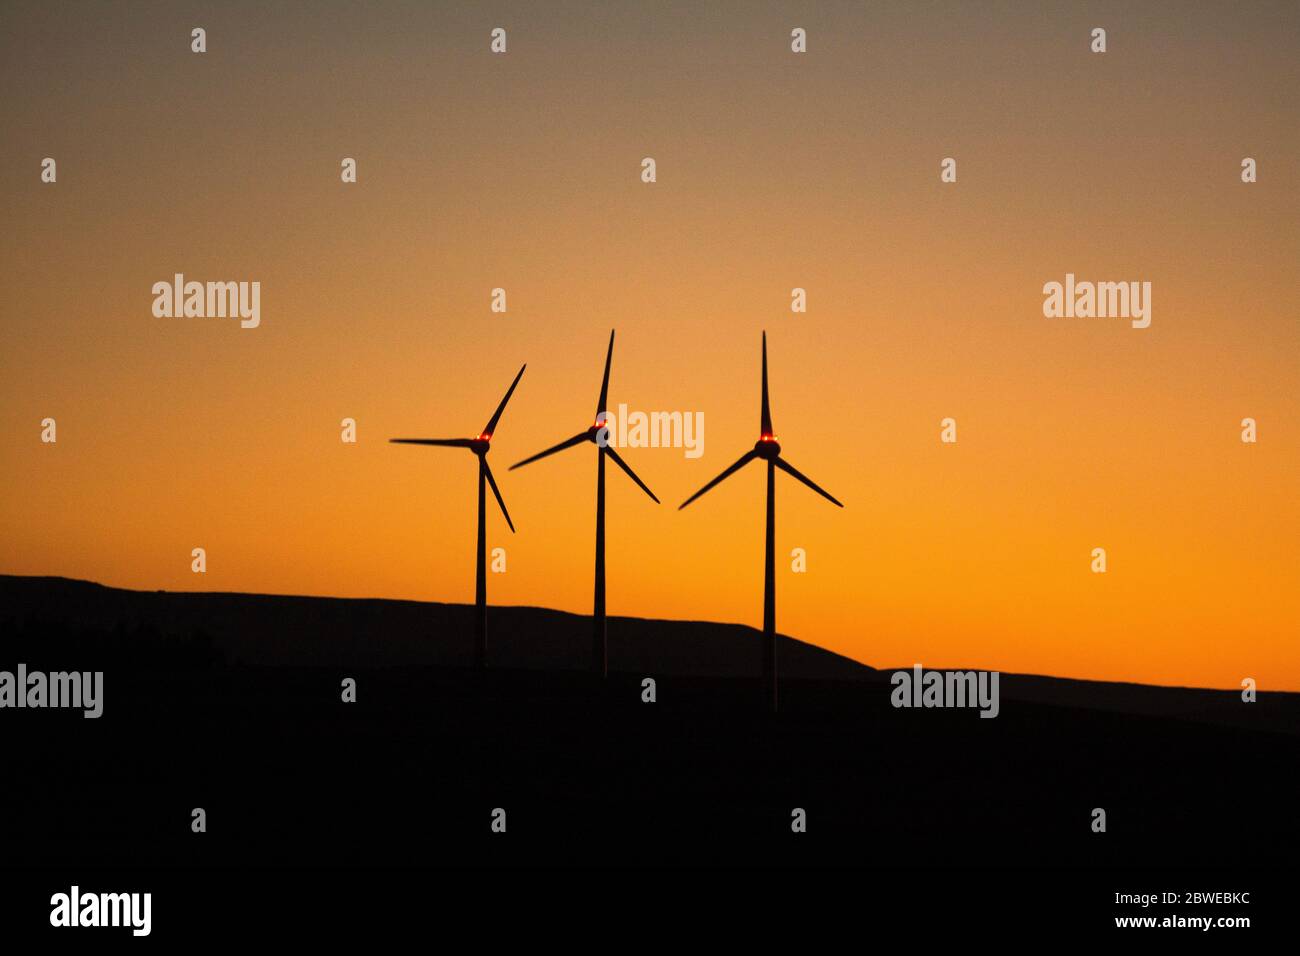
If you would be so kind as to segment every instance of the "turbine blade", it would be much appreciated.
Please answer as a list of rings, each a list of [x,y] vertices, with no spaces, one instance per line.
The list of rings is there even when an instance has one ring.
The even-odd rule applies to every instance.
[[[588,432],[584,431],[537,454],[511,465],[509,470],[513,470],[578,444],[588,439]]]
[[[836,505],[842,508],[843,504],[796,469],[782,458],[778,457],[773,462],[777,467],[783,470],[815,491]]]
[[[482,434],[490,439],[510,398],[526,368],[526,364],[521,368],[495,412],[484,429]]]
[[[599,400],[596,412],[597,419],[603,413],[608,411],[607,406],[607,397],[612,358],[612,350],[614,342],[614,330],[611,331]]]
[[[510,529],[514,534],[515,530],[501,494],[485,457],[480,460],[482,460],[485,473],[488,482],[493,492]]]
[[[769,402],[766,337],[765,330],[762,337],[762,376],[761,399],[761,435],[766,436],[773,436],[773,430]]]
[[[678,510],[682,509],[701,496],[749,462],[757,457],[755,451],[751,450],[747,453],[680,505]]]
[[[458,438],[446,439],[425,439],[403,438],[394,438],[389,439],[390,443],[401,443],[423,445],[459,447],[470,448],[473,442],[469,439]]]
[[[657,503],[661,503],[659,500],[643,481],[640,479],[611,446],[606,446],[603,450],[649,497]]]

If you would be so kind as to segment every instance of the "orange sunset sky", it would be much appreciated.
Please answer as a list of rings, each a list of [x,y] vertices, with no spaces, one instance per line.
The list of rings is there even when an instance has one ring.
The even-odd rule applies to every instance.
[[[1148,683],[1300,690],[1300,291],[1299,287],[1300,9],[1293,3],[499,3],[93,4],[52,9],[20,1],[0,7],[0,304],[0,573],[65,575],[116,586],[473,601],[475,472],[465,451],[391,446],[389,436],[471,436],[481,428],[522,362],[529,366],[494,438],[490,459],[519,533],[489,510],[488,547],[506,547],[508,572],[489,576],[489,601],[591,612],[595,450],[581,447],[512,473],[507,466],[590,423],[609,329],[617,327],[610,406],[705,413],[704,453],[631,447],[623,455],[665,503],[656,507],[614,468],[609,473],[609,613],[761,624],[763,469],[753,465],[681,513],[675,507],[757,438],[760,330],[768,331],[774,422],[788,460],[846,503],[842,512],[783,475],[777,475],[778,629],[876,666],[963,666]],[[153,317],[151,286],[180,272],[189,279],[261,281],[261,323]],[[1122,318],[1044,318],[1042,286],[1069,273],[1083,280],[1152,282],[1152,326],[1139,331]],[[506,55],[488,52],[494,26],[509,31]],[[207,549],[207,575],[190,573],[191,548]],[[808,313],[790,313],[791,288],[807,289]],[[958,443],[939,442],[942,418],[957,419]],[[488,310],[493,287],[507,289],[508,313]],[[1090,30],[1107,29],[1107,53],[1089,52]],[[193,27],[206,28],[208,53],[189,52]],[[808,30],[808,53],[790,52],[792,28]],[[358,183],[340,182],[342,158],[358,160]],[[958,160],[958,182],[940,183],[942,158]],[[1090,572],[1092,548],[1107,549],[1109,572]],[[342,418],[357,419],[357,444],[340,442]],[[1240,441],[1245,416],[1258,420],[1259,443]],[[1242,158],[1258,160],[1258,183],[1241,182]],[[807,574],[790,572],[793,547],[807,550]],[[57,419],[57,444],[39,440],[44,417]],[[57,183],[40,182],[42,158],[57,160]],[[639,180],[645,156],[657,160],[657,183]]]

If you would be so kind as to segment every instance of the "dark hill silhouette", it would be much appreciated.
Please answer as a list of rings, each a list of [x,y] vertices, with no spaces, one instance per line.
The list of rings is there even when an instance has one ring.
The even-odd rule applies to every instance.
[[[1243,704],[1236,693],[1004,675],[1000,716],[981,720],[975,710],[892,708],[889,674],[783,637],[781,713],[768,713],[760,684],[760,632],[732,625],[611,618],[609,678],[589,674],[592,618],[533,608],[492,608],[487,671],[473,671],[473,607],[397,601],[127,591],[58,578],[0,577],[0,669],[104,670],[104,714],[88,721],[77,712],[4,709],[0,714],[5,780],[0,796],[8,865],[453,864],[613,863],[939,865],[1189,865],[1290,863],[1300,837],[1296,695],[1262,692],[1258,704]],[[497,806],[508,810],[508,836],[490,833],[490,813]],[[190,833],[190,811],[207,810],[208,833]],[[1107,833],[1091,832],[1091,812],[1099,806],[1108,813]],[[808,833],[791,833],[793,807],[807,811]],[[642,701],[644,676],[657,679],[657,702]],[[341,702],[343,679],[356,680],[357,702]]]
[[[188,634],[199,629],[211,634],[216,646],[233,661],[247,665],[344,666],[468,666],[473,655],[473,606],[383,599],[353,599],[208,592],[133,591],[59,577],[0,576],[0,616],[80,626],[148,625],[164,633]],[[756,630],[739,625],[611,617],[610,669],[656,675],[740,677],[758,673],[760,650]],[[493,668],[581,670],[590,668],[592,618],[544,608],[492,606],[488,659]],[[780,647],[783,673],[795,679],[866,680],[875,673],[856,661],[784,636]]]
[[[0,575],[0,623],[6,618],[88,627],[112,627],[177,635],[205,634],[215,651],[231,662],[245,665],[329,667],[468,666],[473,656],[473,605],[381,599],[361,599],[208,592],[134,591],[66,578]],[[1300,694],[1264,691],[1256,704],[1244,708],[1237,691],[1157,686],[1004,673],[1000,681],[1003,699],[1127,714],[1181,718],[1246,728],[1300,733]],[[761,631],[741,624],[611,617],[610,669],[644,676],[755,677],[761,672]],[[493,667],[538,670],[589,670],[591,617],[537,607],[493,606],[489,659]],[[786,679],[885,682],[895,670],[912,668],[910,663],[878,669],[784,635],[777,635],[781,673]],[[924,662],[927,668],[965,670],[969,667]]]

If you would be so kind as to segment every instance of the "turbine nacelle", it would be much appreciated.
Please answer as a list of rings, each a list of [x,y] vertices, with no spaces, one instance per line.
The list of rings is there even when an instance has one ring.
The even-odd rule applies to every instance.
[[[594,420],[587,428],[547,449],[512,465],[511,471],[569,448],[588,442],[599,446],[602,464],[605,458],[609,458],[622,470],[655,502],[660,501],[623,459],[613,445],[608,441],[607,422],[607,408],[608,390],[614,335],[611,331],[599,398]],[[606,433],[606,441],[601,440],[602,431]]]
[[[490,487],[494,495],[511,531],[515,530],[492,472],[486,461],[492,435],[499,422],[504,411],[526,368],[526,364],[520,369],[500,403],[487,424],[475,438],[442,438],[432,439],[398,438],[389,439],[392,443],[464,448],[468,449],[479,458],[480,484],[485,480]]]
[[[775,436],[771,418],[768,385],[766,338],[765,332],[762,339],[762,362],[760,418],[760,436],[751,450],[742,455],[739,459],[681,504],[679,510],[690,504],[718,484],[756,459],[765,461],[788,474],[837,506],[843,507],[842,503],[800,472],[781,456],[782,447]]]

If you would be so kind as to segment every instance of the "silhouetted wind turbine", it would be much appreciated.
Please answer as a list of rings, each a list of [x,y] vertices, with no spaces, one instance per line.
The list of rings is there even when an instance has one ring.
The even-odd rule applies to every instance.
[[[475,438],[427,439],[396,438],[389,441],[397,443],[468,448],[478,457],[478,499],[475,636],[474,663],[476,668],[486,667],[486,579],[485,480],[489,484],[512,533],[515,529],[486,459],[492,436],[507,404],[526,368],[526,363],[520,370],[494,413],[480,434]]]
[[[512,470],[587,441],[594,443],[598,446],[598,469],[596,519],[596,546],[593,618],[594,624],[593,647],[593,670],[603,677],[607,674],[607,649],[605,575],[605,457],[610,457],[655,503],[660,501],[632,470],[613,447],[608,444],[608,430],[603,441],[600,436],[606,422],[607,398],[615,330],[611,331],[595,422],[586,429],[556,445],[511,466]]]
[[[770,413],[768,387],[766,337],[764,331],[762,341],[761,431],[759,439],[752,449],[680,505],[679,510],[685,507],[754,459],[761,458],[767,462],[766,532],[763,627],[763,675],[765,693],[773,710],[777,709],[777,678],[775,621],[774,492],[774,472],[778,467],[839,507],[844,507],[840,502],[780,457],[781,447],[774,434]]]

